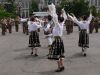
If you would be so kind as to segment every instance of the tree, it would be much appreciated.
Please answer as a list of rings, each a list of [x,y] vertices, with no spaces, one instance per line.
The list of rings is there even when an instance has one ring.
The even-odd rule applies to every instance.
[[[89,2],[85,2],[85,0],[77,0],[77,2],[73,1],[74,7],[74,12],[76,16],[81,16],[90,14],[89,13]]]
[[[0,19],[8,17],[11,17],[12,15],[12,14],[5,11],[5,10],[0,8]]]
[[[14,15],[11,13],[7,12],[4,8],[4,6],[0,5],[0,19],[8,17],[12,17]]]
[[[15,2],[14,4],[15,0],[5,0],[10,4],[5,4],[5,7],[8,12],[11,13],[15,14],[16,7],[15,6]]]
[[[33,0],[32,1],[30,8],[30,11],[31,13],[35,11],[35,12],[39,11],[38,6],[38,4]]]
[[[98,11],[97,15],[100,19],[100,11]]]
[[[92,9],[91,13],[92,11],[93,16],[97,16],[97,15],[96,7],[95,6],[91,6],[90,9],[91,11]]]
[[[73,2],[68,0],[62,0],[60,4],[60,7],[65,9],[66,13],[74,12],[73,11]]]
[[[6,0],[6,1],[12,3],[10,4],[14,4],[15,0]]]
[[[4,9],[3,5],[0,5],[0,11],[3,10],[4,10]]]
[[[65,9],[66,12],[69,13],[73,13],[78,17],[85,15],[87,15],[89,12],[89,2],[87,2],[84,0],[72,0],[74,1],[66,0],[62,0],[60,6]]]

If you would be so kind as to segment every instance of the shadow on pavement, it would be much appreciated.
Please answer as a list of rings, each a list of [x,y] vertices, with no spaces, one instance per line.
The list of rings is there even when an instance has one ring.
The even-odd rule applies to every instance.
[[[83,58],[85,57],[81,54],[83,53],[77,53],[73,55],[67,58],[73,59],[78,58]]]
[[[51,70],[51,71],[39,72],[37,73],[40,73],[42,75],[58,75],[57,71],[56,73],[55,70]],[[59,74],[60,74],[60,73],[59,72]]]
[[[16,60],[25,60],[34,61],[38,61],[42,59],[46,59],[46,56],[37,56],[37,57],[33,55],[22,53],[24,54],[21,54],[13,59]]]
[[[15,49],[14,52],[18,52],[27,50],[31,49],[28,47],[24,47],[26,48]]]

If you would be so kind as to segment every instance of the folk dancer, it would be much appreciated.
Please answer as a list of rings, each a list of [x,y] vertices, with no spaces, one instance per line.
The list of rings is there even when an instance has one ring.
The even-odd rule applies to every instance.
[[[69,34],[73,32],[73,28],[74,24],[73,22],[67,19],[65,23],[66,27],[67,34]]]
[[[31,36],[29,36],[29,43],[28,47],[31,47]],[[28,29],[30,24],[31,24],[31,20],[30,19],[32,18],[28,19],[27,26],[28,24]],[[29,33],[29,28],[28,31]]]
[[[47,19],[48,17],[48,20],[46,24],[45,23],[43,30],[44,28],[44,35],[46,35],[46,38],[48,42],[49,51],[49,55],[48,53],[49,56],[51,50],[50,49],[52,48],[50,48],[52,44],[53,40],[52,39],[52,31],[54,24],[52,20],[52,16],[48,15]]]
[[[75,23],[80,27],[79,40],[79,45],[78,43],[79,47],[82,47],[82,52],[83,56],[86,56],[86,49],[89,48],[89,25],[92,19],[92,14],[90,12],[90,15],[88,19],[87,20],[87,16],[83,16],[83,17],[79,22],[77,19],[74,15],[72,16],[68,14],[68,17]]]
[[[35,54],[33,55],[38,56],[37,52],[37,48],[35,47],[40,47],[39,35],[37,31],[37,29],[41,27],[40,23],[38,21],[37,23],[34,17],[33,16],[30,20],[30,22],[28,26],[29,34],[30,32],[29,38],[30,36],[30,42],[31,46],[30,46],[32,50],[31,54],[32,56],[35,49]]]
[[[50,55],[50,56],[47,57],[50,59],[57,60],[58,67],[56,71],[56,72],[60,72],[64,70],[64,46],[62,38],[63,33],[64,19],[63,17],[58,17],[56,13],[54,12],[56,12],[55,7],[52,3],[49,7],[50,10],[48,11],[50,11],[53,18],[53,20],[55,24],[55,25],[52,32],[54,39],[54,40],[51,47],[51,51],[52,51]],[[53,12],[52,13],[52,11],[53,11]]]

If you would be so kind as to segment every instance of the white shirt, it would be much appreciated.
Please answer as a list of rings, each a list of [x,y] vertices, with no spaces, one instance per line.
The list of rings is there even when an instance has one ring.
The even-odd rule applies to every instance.
[[[45,29],[43,30],[48,31],[49,27],[50,29],[50,24],[49,23],[45,25],[47,26],[43,28]]]
[[[89,20],[82,21],[78,21],[76,17],[75,16],[73,17],[69,15],[68,15],[73,21],[74,22],[81,28],[79,29],[87,29],[88,30],[89,29],[89,25],[91,21],[93,16],[92,15],[91,13],[88,19]]]
[[[34,31],[38,30],[37,29],[42,27],[40,23],[39,22],[35,22],[29,21],[28,24],[28,28],[29,32]]]
[[[62,36],[63,34],[63,30],[64,22],[60,23],[56,23],[56,24],[53,29],[53,36]]]
[[[28,18],[21,18],[20,21],[23,22],[27,22]]]
[[[28,21],[27,24],[30,25],[31,21]]]
[[[63,31],[64,21],[60,23],[58,21],[58,16],[55,12],[55,14],[52,14],[53,20],[53,21],[55,25],[53,28],[53,33],[52,31],[53,36],[60,36],[60,38],[63,34]]]

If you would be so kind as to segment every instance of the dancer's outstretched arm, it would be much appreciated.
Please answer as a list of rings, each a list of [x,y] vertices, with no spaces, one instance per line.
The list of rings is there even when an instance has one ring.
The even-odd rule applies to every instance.
[[[54,4],[53,3],[50,5],[48,5],[48,10],[49,8],[48,13],[48,14],[52,16],[54,14],[56,14],[56,9]]]
[[[80,25],[80,21],[78,21],[76,17],[75,17],[73,13],[72,16],[68,14],[68,18],[72,21],[78,25]]]
[[[64,19],[64,22],[68,19],[65,11],[63,7],[62,11],[62,15]]]
[[[90,11],[90,15],[87,21],[90,25],[90,23],[93,17],[91,12]]]
[[[52,19],[55,25],[59,25],[58,19],[58,15],[56,13],[56,9],[54,4],[50,4],[52,5],[48,5],[49,11],[48,13],[52,16]]]

